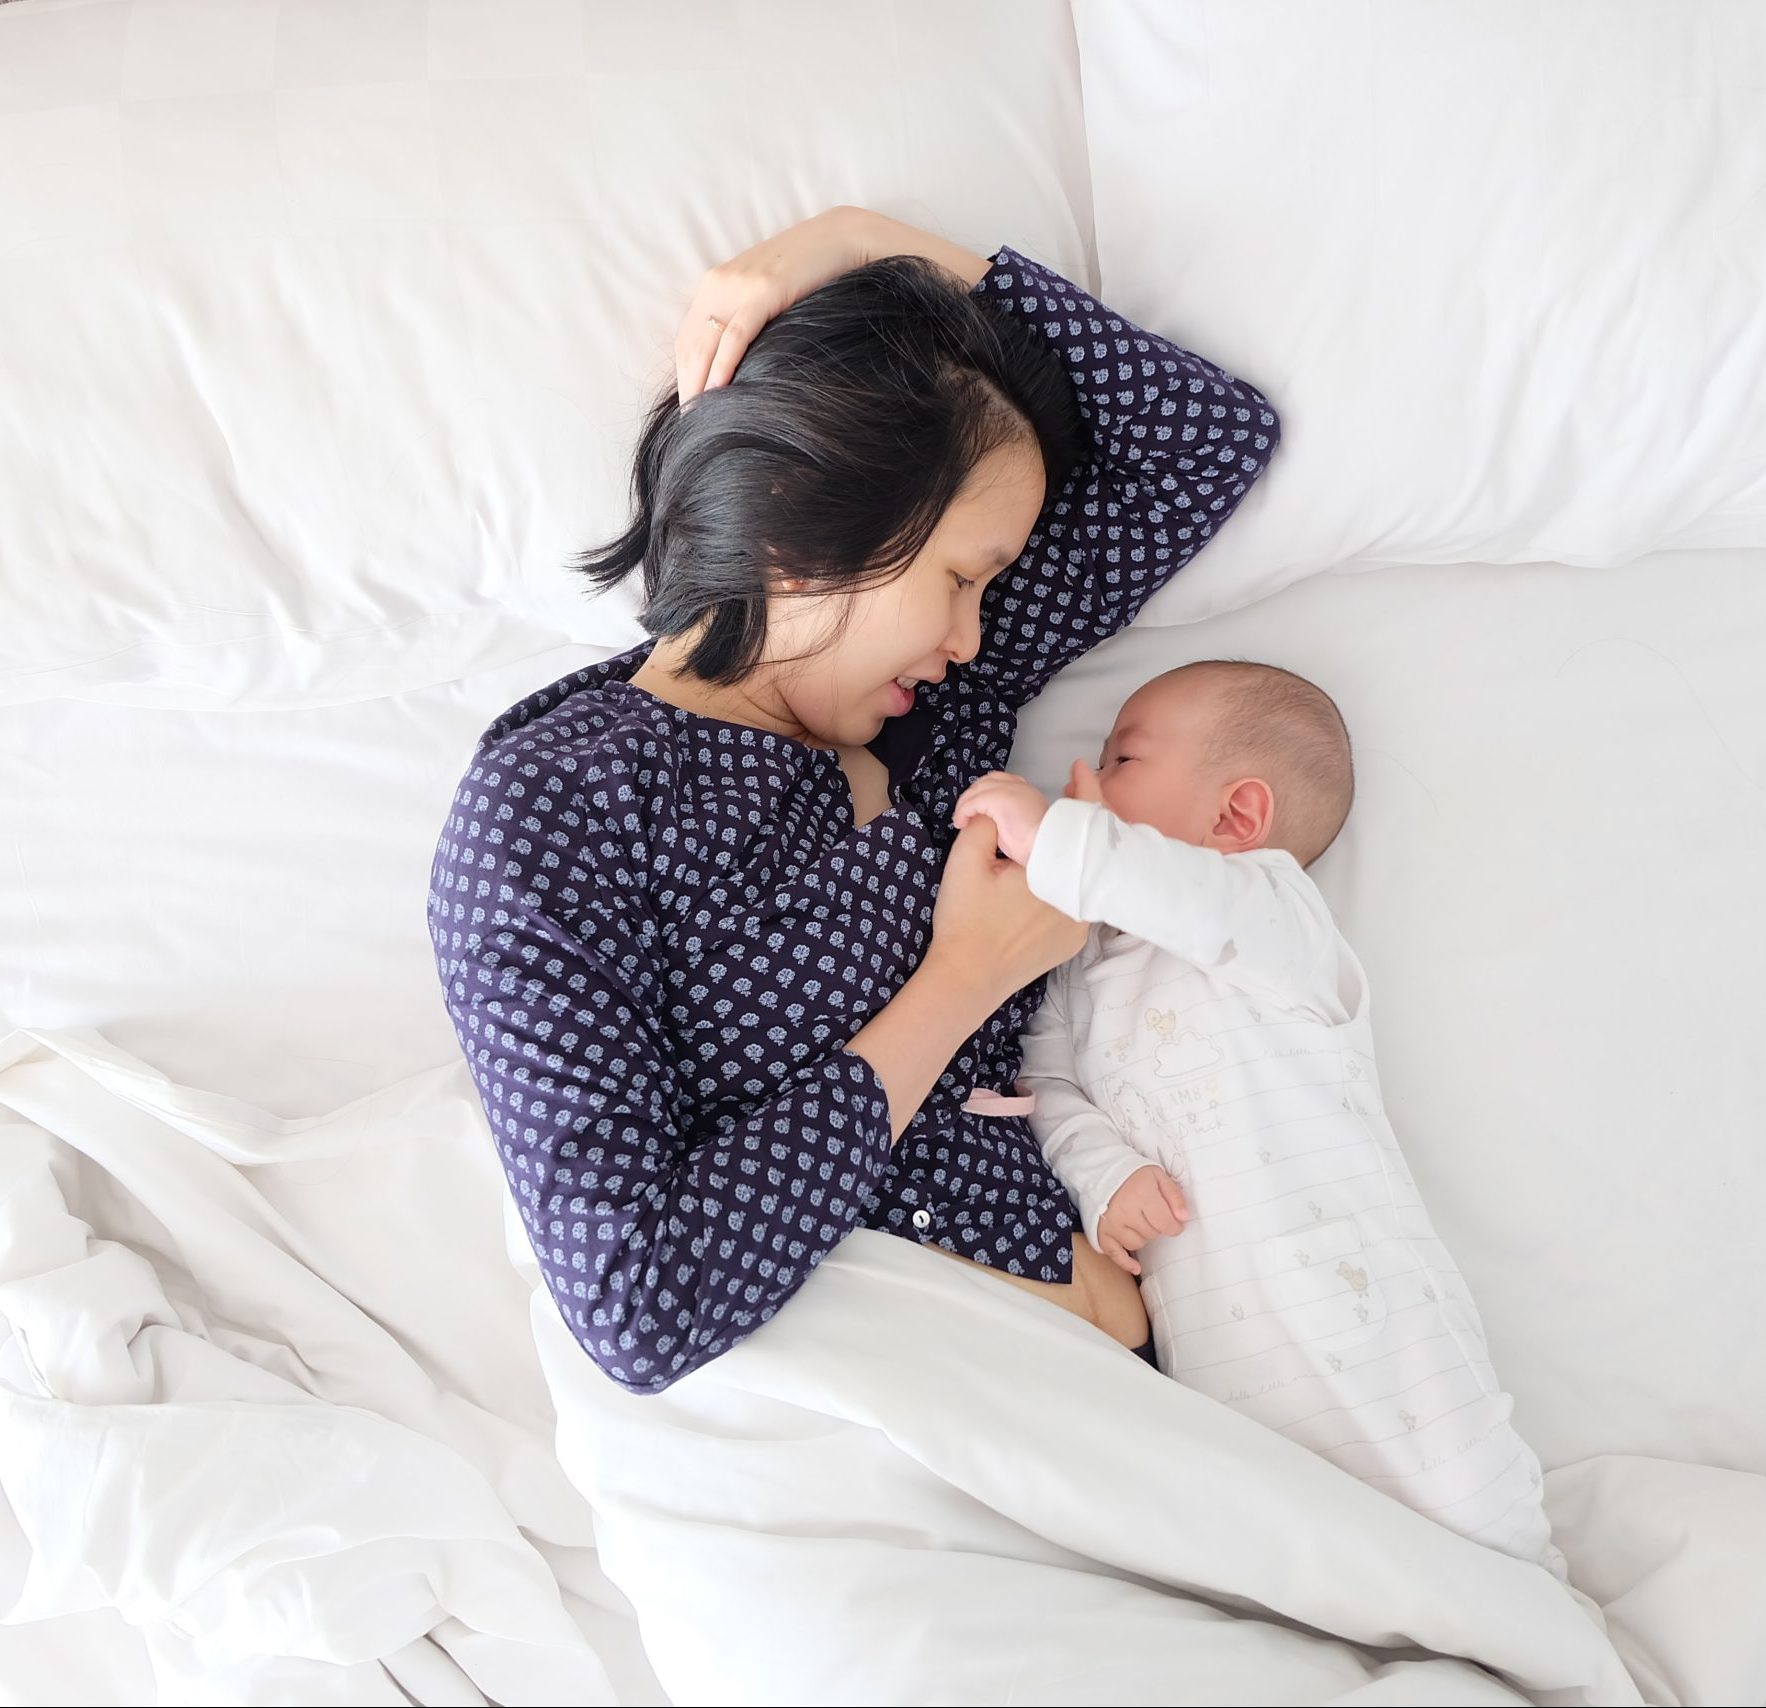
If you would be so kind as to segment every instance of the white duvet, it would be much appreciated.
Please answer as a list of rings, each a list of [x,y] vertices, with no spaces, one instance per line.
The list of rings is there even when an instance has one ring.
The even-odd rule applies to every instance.
[[[1744,1601],[1766,1527],[1766,1478],[1642,1459],[1590,1461],[1547,1480],[1560,1544],[1608,1616],[1540,1570],[1454,1536],[1277,1436],[1159,1376],[1076,1318],[883,1234],[854,1234],[762,1332],[659,1397],[625,1395],[587,1364],[544,1293],[493,1176],[464,1070],[437,1069],[317,1119],[287,1121],[170,1083],[93,1035],[14,1033],[0,1049],[0,1312],[14,1328],[0,1361],[0,1481],[30,1552],[12,1621],[116,1608],[139,1633],[164,1701],[482,1702],[730,1702],[1654,1702],[1755,1700],[1766,1680]],[[389,1235],[374,1207],[397,1200],[426,1235]]]
[[[1546,1571],[1464,1540],[1231,1410],[1164,1378],[1070,1314],[885,1235],[860,1231],[825,1261],[793,1305],[735,1350],[647,1404],[600,1379],[560,1326],[535,1321],[550,1380],[560,1399],[560,1456],[592,1496],[605,1565],[645,1611],[645,1637],[677,1702],[1084,1703],[1640,1701],[1618,1657],[1581,1605]],[[536,1320],[556,1310],[536,1294]]]

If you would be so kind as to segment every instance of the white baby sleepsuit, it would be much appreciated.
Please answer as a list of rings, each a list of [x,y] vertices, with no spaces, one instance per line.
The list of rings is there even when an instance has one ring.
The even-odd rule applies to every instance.
[[[1033,1126],[1047,1157],[1074,1197],[1090,1240],[1111,1197],[1134,1171],[1155,1161],[1183,1186],[1192,1216],[1185,1230],[1141,1249],[1142,1283],[1161,1371],[1263,1422],[1457,1532],[1565,1575],[1543,1510],[1539,1462],[1509,1422],[1512,1400],[1498,1386],[1473,1298],[1432,1226],[1382,1107],[1363,972],[1313,880],[1287,851],[1220,854],[1120,820],[1098,803],[1058,800],[1041,823],[1026,873],[1033,892],[1072,917],[1094,922],[1082,952],[1051,975],[1045,1001],[1023,1042],[1022,1088],[1036,1094]]]

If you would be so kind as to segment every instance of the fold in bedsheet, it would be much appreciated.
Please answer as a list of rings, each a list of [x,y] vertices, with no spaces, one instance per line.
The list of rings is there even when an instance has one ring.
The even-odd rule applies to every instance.
[[[617,1700],[583,1624],[584,1596],[606,1598],[593,1564],[589,1517],[550,1455],[548,1406],[522,1328],[522,1298],[500,1250],[496,1181],[463,1073],[443,1068],[313,1120],[281,1122],[234,1102],[172,1085],[93,1035],[14,1033],[0,1045],[0,1321],[0,1479],[33,1554],[7,1623],[112,1606],[145,1635],[164,1699],[337,1702],[480,1701],[579,1703]],[[412,1225],[379,1229],[376,1206],[403,1203]]]

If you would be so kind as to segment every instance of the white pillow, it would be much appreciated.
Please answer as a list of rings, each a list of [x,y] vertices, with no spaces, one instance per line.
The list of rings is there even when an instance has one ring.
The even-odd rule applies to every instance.
[[[1284,446],[1231,525],[1149,606],[1149,620],[1175,623],[1234,608],[1318,570],[1463,560],[1613,566],[1654,550],[1766,545],[1766,7],[1690,0],[1188,0],[1075,0],[1103,297],[1114,307],[1207,355],[1265,390],[1282,415]]]
[[[576,0],[232,0],[63,5],[20,0],[0,9],[0,699],[64,696],[150,706],[305,706],[401,691],[525,657],[566,640],[620,646],[639,639],[628,596],[593,601],[565,562],[626,525],[630,452],[647,402],[672,372],[672,335],[702,270],[787,225],[838,202],[866,204],[989,253],[1004,241],[1085,278],[1089,216],[1072,21],[1062,0],[980,0],[953,11],[923,0],[824,9],[792,2],[583,6]]]

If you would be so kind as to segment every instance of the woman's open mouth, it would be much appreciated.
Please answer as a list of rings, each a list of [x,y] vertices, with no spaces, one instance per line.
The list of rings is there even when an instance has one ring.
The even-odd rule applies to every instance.
[[[899,677],[890,684],[888,690],[892,704],[889,716],[898,716],[912,710],[914,703],[914,691],[915,679],[910,677]]]

